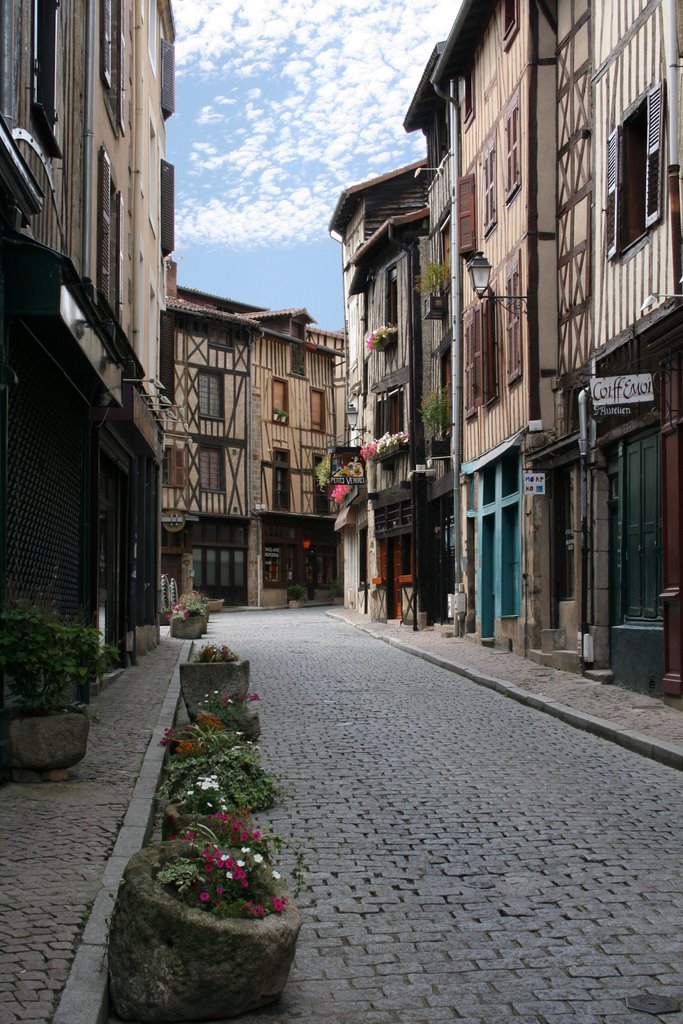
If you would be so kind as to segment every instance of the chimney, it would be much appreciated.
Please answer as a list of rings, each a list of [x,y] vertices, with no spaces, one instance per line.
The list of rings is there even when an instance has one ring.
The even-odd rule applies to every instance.
[[[167,297],[177,297],[177,263],[170,259],[165,262],[166,270],[166,280],[165,284]]]

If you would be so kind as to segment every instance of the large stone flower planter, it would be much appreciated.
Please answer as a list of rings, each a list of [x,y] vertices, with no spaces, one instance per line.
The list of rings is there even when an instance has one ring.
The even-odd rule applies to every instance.
[[[249,659],[235,662],[200,663],[196,661],[180,662],[180,681],[183,697],[191,715],[200,701],[204,701],[207,697],[217,695],[230,697],[248,693],[250,680],[250,664]]]
[[[76,713],[29,717],[14,717],[9,722],[9,734],[12,776],[17,780],[25,780],[29,772],[41,774],[59,772],[58,779],[68,778],[68,774],[64,771],[82,760],[86,752],[90,723],[87,715]]]
[[[181,805],[176,803],[168,803],[164,809],[164,813],[161,825],[161,833],[163,841],[167,841],[172,837],[176,837],[189,830],[196,830],[197,825],[201,825],[213,831],[214,822],[211,815],[184,811]]]
[[[123,1019],[137,1022],[215,1020],[233,1017],[277,1000],[284,987],[293,961],[301,918],[290,896],[284,913],[260,920],[218,919],[210,914],[182,904],[155,882],[155,873],[163,863],[179,855],[185,843],[159,843],[143,849],[129,861],[116,900],[109,937],[110,996],[115,1012]]]
[[[170,635],[175,638],[182,639],[198,639],[202,637],[207,629],[207,620],[202,616],[198,615],[196,616],[191,616],[187,619],[171,618],[170,625]]]

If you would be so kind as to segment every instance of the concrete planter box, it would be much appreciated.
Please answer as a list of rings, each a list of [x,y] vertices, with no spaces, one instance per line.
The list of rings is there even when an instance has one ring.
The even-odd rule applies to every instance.
[[[109,942],[110,995],[115,1012],[123,1019],[142,1022],[220,1020],[238,1015],[275,1001],[283,990],[291,968],[301,924],[300,914],[289,895],[285,912],[258,920],[234,918],[217,919],[210,913],[182,904],[154,880],[160,866],[183,853],[184,842],[150,845],[131,858],[125,870],[112,918]]]
[[[250,661],[245,660],[234,662],[201,663],[196,661],[180,662],[180,681],[182,694],[190,714],[196,713],[196,706],[210,695],[216,695],[230,697],[248,693],[250,680]]]
[[[207,629],[208,623],[206,617],[200,616],[191,616],[185,619],[172,618],[170,622],[170,633],[171,637],[179,639],[198,639],[202,637]]]
[[[59,771],[59,781],[69,777],[64,771],[82,760],[86,753],[90,722],[86,715],[75,713],[28,717],[17,716],[9,721],[9,734],[12,775],[18,781],[29,781],[24,773],[48,773]]]
[[[209,613],[219,612],[223,609],[224,599],[209,599],[207,605]]]

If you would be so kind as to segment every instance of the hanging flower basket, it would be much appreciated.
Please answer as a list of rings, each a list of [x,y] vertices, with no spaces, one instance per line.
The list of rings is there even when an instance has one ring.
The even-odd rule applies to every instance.
[[[390,324],[388,325],[382,325],[373,331],[366,340],[366,345],[369,351],[382,350],[396,343],[398,330],[396,326]]]

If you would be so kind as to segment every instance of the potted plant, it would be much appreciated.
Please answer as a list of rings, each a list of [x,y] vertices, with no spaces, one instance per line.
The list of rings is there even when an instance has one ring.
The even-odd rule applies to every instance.
[[[210,694],[230,697],[248,692],[250,679],[250,660],[240,660],[239,656],[226,645],[206,644],[195,653],[194,644],[191,652],[190,661],[180,663],[180,683],[183,697],[190,713]]]
[[[451,426],[451,419],[449,399],[447,386],[439,389],[434,389],[423,396],[420,407],[420,412],[424,428],[425,437],[427,444],[427,457],[450,454],[450,439],[444,437],[445,433]]]
[[[226,1019],[275,1001],[283,990],[292,965],[301,919],[293,899],[286,890],[279,873],[266,858],[271,855],[258,830],[249,829],[225,844],[200,833],[192,839],[152,844],[133,856],[126,867],[113,912],[108,945],[111,1000],[116,1014],[124,1019],[142,1021],[178,1021]]]
[[[118,649],[103,643],[99,630],[78,622],[63,622],[45,609],[27,602],[4,606],[0,611],[0,670],[8,677],[7,688],[13,700],[9,729],[13,777],[20,778],[25,773],[59,773],[59,779],[64,778],[64,771],[80,761],[85,754],[90,723],[84,708],[76,699],[92,681],[101,681],[109,664],[118,659]]]
[[[182,639],[199,639],[206,631],[208,627],[208,607],[206,599],[197,590],[181,595],[177,604],[173,606],[173,610],[170,623],[170,635],[175,638]]]
[[[292,584],[287,591],[288,601],[289,607],[295,608],[300,607],[304,604],[307,593],[306,589],[299,584]]]
[[[443,293],[443,285],[447,279],[449,268],[446,263],[429,263],[415,279],[415,290],[424,296],[423,319],[442,319],[448,311],[448,305],[446,297]]]
[[[276,421],[286,423],[288,422],[288,412],[280,407],[274,407],[273,414]]]

